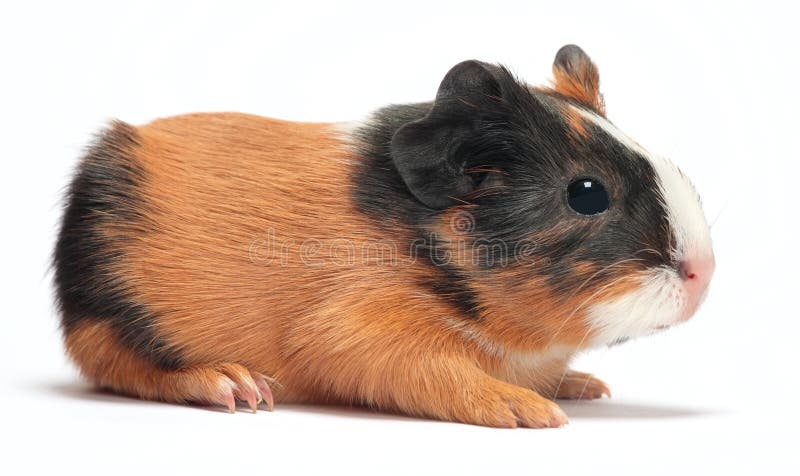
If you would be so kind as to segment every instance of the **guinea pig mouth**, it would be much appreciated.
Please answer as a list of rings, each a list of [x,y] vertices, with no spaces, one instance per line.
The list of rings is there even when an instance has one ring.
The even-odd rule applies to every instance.
[[[621,337],[616,339],[610,343],[608,344],[608,348],[620,345],[630,340],[632,338],[628,336],[624,336],[626,337]]]
[[[607,343],[608,348],[617,346],[623,344],[628,341],[631,340],[631,336],[624,336],[616,339],[608,344]],[[651,329],[654,332],[658,332],[666,330],[673,326],[669,324],[665,324],[663,325],[659,325]]]

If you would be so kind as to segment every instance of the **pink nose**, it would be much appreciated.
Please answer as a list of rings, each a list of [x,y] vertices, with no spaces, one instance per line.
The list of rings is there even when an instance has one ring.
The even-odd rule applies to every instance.
[[[692,314],[700,303],[709,284],[713,275],[715,268],[715,262],[713,254],[706,256],[689,255],[690,257],[681,261],[678,265],[678,272],[683,281],[683,285],[689,296],[689,302]]]

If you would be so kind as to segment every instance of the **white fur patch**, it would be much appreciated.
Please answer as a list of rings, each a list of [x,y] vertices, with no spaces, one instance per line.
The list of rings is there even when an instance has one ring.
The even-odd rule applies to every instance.
[[[618,340],[649,334],[657,330],[680,322],[688,298],[680,277],[673,268],[664,267],[653,269],[639,277],[640,283],[636,290],[614,300],[594,304],[589,307],[587,314],[588,322],[595,332],[594,344],[609,344]],[[713,256],[709,230],[698,194],[689,179],[668,159],[652,154],[631,139],[605,118],[581,108],[573,107],[582,116],[597,125],[622,144],[647,160],[655,170],[668,222],[675,239],[675,247],[671,252],[673,260]]]
[[[628,148],[648,160],[656,172],[667,215],[668,221],[676,239],[676,247],[673,251],[674,257],[678,260],[683,259],[689,253],[697,254],[703,256],[711,254],[711,245],[710,232],[704,215],[699,197],[692,183],[672,162],[661,156],[652,154],[630,138],[605,118],[584,109],[572,106],[574,110],[581,114],[585,118],[599,126],[606,132]]]
[[[636,290],[616,299],[591,305],[588,309],[587,318],[593,330],[593,344],[610,344],[621,339],[633,338],[649,334],[678,323],[687,300],[687,296],[680,279],[675,272],[665,268],[656,268],[638,278],[640,282]]]
[[[535,373],[536,370],[552,364],[558,362],[566,361],[575,350],[571,347],[562,345],[553,345],[545,350],[536,352],[506,351],[506,356],[510,364],[519,368],[526,369]]]
[[[363,125],[363,121],[348,121],[346,122],[338,122],[332,124],[333,130],[340,134],[345,138],[349,140],[353,135],[357,129]]]

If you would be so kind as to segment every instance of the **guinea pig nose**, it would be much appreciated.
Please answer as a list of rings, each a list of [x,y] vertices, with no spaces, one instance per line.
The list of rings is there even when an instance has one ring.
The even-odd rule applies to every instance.
[[[715,266],[713,255],[709,257],[694,257],[682,260],[678,264],[677,269],[679,275],[686,285],[704,290],[708,285],[714,272]]]
[[[684,260],[678,263],[678,273],[682,280],[692,280],[697,278],[697,274],[695,272],[695,267],[689,262]]]

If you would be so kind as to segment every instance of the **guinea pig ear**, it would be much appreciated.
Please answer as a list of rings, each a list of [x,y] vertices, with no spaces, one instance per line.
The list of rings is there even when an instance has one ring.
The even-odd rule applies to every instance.
[[[554,81],[553,82],[554,88],[558,93],[571,98],[585,105],[601,115],[605,116],[605,107],[602,95],[599,90],[599,74],[597,66],[593,63],[588,55],[579,47],[575,45],[564,45],[556,54],[553,66]]]
[[[390,148],[393,161],[405,183],[415,198],[430,208],[439,209],[458,203],[460,199],[474,190],[475,184],[472,177],[465,172],[466,164],[458,155],[458,146],[472,133],[477,117],[476,104],[486,101],[486,97],[500,97],[501,89],[496,77],[497,67],[471,59],[458,64],[449,71],[441,82],[433,105],[429,113],[421,119],[407,123],[398,129],[392,138]]]

